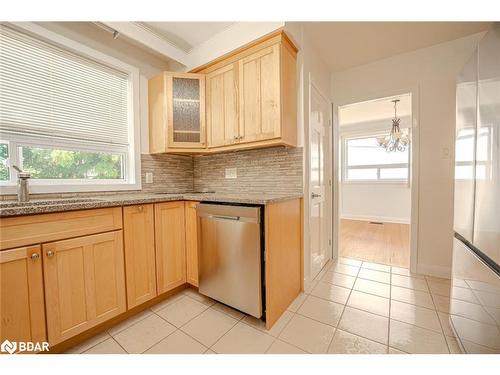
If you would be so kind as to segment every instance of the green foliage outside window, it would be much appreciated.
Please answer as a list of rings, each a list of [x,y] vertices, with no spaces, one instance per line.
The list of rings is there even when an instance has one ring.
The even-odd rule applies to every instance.
[[[8,153],[8,144],[4,143],[0,143],[0,181],[4,181],[9,180],[9,170],[7,165]]]
[[[29,147],[22,147],[23,170],[30,172],[33,178],[46,179],[123,179],[122,166],[122,156],[118,154],[113,154],[93,152],[75,151]]]

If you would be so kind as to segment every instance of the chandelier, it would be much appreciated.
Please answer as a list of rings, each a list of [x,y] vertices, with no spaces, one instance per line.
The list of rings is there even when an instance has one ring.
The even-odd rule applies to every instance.
[[[406,132],[401,132],[400,125],[400,118],[397,117],[397,103],[401,100],[396,99],[391,101],[394,103],[394,117],[392,120],[392,127],[390,132],[388,135],[377,137],[377,142],[379,146],[385,148],[386,152],[394,152],[398,151],[402,152],[405,151],[409,143],[409,139]]]

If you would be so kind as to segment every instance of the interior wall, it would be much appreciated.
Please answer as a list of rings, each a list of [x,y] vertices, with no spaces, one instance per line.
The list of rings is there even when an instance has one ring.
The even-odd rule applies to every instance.
[[[366,183],[342,183],[341,192],[341,198],[340,217],[347,219],[400,223],[409,224],[411,212],[411,191],[408,184],[400,183]]]
[[[416,90],[418,94],[418,108],[414,108],[419,130],[419,171],[418,198],[417,272],[436,276],[449,277],[452,257],[454,162],[453,154],[455,134],[455,98],[456,78],[484,33],[479,33],[445,43],[403,54],[333,74],[332,79],[332,95],[335,105],[343,105],[373,98]]]

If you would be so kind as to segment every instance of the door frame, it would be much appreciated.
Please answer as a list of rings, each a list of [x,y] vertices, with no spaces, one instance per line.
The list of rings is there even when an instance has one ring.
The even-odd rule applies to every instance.
[[[333,221],[333,188],[334,186],[332,173],[332,169],[336,161],[332,158],[333,123],[332,110],[333,106],[332,102],[318,84],[316,80],[309,71],[307,88],[308,92],[307,125],[304,130],[305,135],[304,139],[305,151],[304,179],[305,183],[304,190],[304,258],[304,284],[306,291],[311,284],[313,278],[312,271],[312,255],[310,245],[310,212],[311,202],[310,179],[311,151],[310,147],[311,121],[312,93],[313,87],[325,100],[329,108],[329,117],[327,126],[328,138],[328,145],[326,149],[329,164],[326,169],[330,175],[324,178],[327,182],[325,191],[328,196],[324,198],[328,208],[325,218],[328,220],[327,223],[329,244],[327,254],[327,260],[332,259],[335,239]]]
[[[335,162],[334,179],[333,185],[337,188],[333,190],[336,209],[333,217],[336,251],[339,255],[340,221],[340,216],[338,208],[340,201],[340,195],[339,193],[341,181],[339,177],[340,164],[341,160],[340,130],[340,126],[338,118],[338,111],[340,107],[352,104],[380,99],[382,98],[407,94],[411,94],[411,102],[412,106],[411,111],[411,122],[410,163],[411,214],[410,217],[410,261],[409,268],[412,273],[417,273],[418,257],[419,203],[419,151],[420,147],[419,134],[419,85],[404,87],[396,89],[386,90],[382,90],[361,95],[354,95],[346,100],[338,101],[335,105],[333,112],[333,116],[334,122],[333,126],[334,142],[338,146],[338,150],[335,154],[337,157]]]

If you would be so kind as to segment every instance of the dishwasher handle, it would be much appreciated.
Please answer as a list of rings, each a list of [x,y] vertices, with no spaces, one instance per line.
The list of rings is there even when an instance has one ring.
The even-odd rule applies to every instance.
[[[197,217],[209,220],[230,223],[228,222],[239,223],[247,223],[260,224],[260,207],[242,206],[224,205],[208,204],[202,203],[197,206]]]
[[[240,221],[240,216],[235,216],[217,215],[208,215],[208,218],[211,219],[231,220],[234,221]]]

